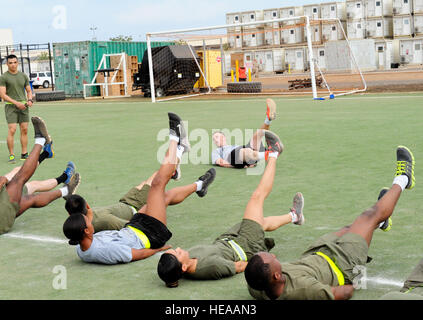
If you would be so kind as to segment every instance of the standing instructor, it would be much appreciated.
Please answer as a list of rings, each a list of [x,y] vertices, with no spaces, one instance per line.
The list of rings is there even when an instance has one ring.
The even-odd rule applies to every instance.
[[[18,58],[14,55],[10,55],[6,57],[8,69],[0,78],[0,96],[6,104],[5,109],[6,120],[8,124],[8,129],[7,144],[9,152],[9,163],[15,163],[14,146],[14,137],[18,123],[20,130],[21,154],[21,160],[26,160],[28,157],[28,150],[27,152],[28,139],[29,107],[33,106],[32,93],[28,77],[25,73],[18,71]]]

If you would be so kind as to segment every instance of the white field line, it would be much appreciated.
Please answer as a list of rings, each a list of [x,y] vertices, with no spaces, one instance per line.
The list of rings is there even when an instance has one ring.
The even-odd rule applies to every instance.
[[[349,97],[341,97],[334,99],[351,100],[359,100],[368,99],[372,100],[383,99],[392,99],[396,98],[400,99],[409,98],[423,98],[423,95],[419,95],[415,96],[411,95],[394,95],[372,96],[368,96],[362,94],[358,95]],[[213,103],[217,104],[220,102],[226,103],[231,102],[239,102],[239,99],[226,99],[216,100],[212,99],[208,100],[188,100],[175,101],[171,102],[185,103],[193,103],[197,104],[202,103]],[[129,101],[125,102],[121,101],[108,102],[101,101],[97,102],[89,102],[90,105],[99,105],[111,104],[115,105],[144,104],[151,104],[151,101]],[[311,97],[297,98],[289,98],[286,96],[280,98],[286,98],[292,101],[313,101]],[[86,101],[80,101],[76,102],[72,101],[65,102],[55,103],[55,105],[75,104],[84,103]],[[251,99],[240,100],[249,102],[254,101],[262,102],[264,98],[255,98]],[[40,106],[44,103],[38,103]],[[52,105],[51,103],[43,105]],[[415,93],[420,93],[419,91]]]
[[[50,243],[67,244],[66,240],[49,237],[32,235],[28,235],[17,233],[7,233],[1,236],[2,237],[15,238],[25,240],[37,241],[39,242]],[[388,285],[388,286],[401,287],[403,286],[403,282],[401,281],[379,277],[368,277],[363,279],[362,278],[362,282],[366,282],[369,284],[385,286]],[[162,254],[159,254],[158,257]]]
[[[50,243],[57,243],[66,244],[69,242],[68,241],[61,239],[60,239],[49,237],[44,236],[28,235],[17,233],[7,233],[1,236],[2,237],[14,238],[18,239],[29,240],[41,242]]]

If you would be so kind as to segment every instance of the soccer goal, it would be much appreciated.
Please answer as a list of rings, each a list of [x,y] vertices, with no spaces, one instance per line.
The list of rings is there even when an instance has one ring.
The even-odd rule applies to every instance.
[[[300,16],[247,22],[179,30],[146,33],[147,47],[141,68],[142,91],[155,102],[212,94],[219,95],[308,95],[316,100],[332,99],[337,96],[365,91],[367,87],[359,63],[355,56],[363,47],[358,46],[356,50],[347,37],[343,22],[338,19],[311,19],[307,16]],[[173,43],[172,45],[154,48],[150,47],[153,41]],[[239,21],[253,20],[253,14],[245,17],[238,17]]]

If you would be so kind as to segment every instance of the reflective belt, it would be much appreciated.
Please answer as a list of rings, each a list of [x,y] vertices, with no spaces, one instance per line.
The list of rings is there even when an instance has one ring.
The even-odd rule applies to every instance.
[[[13,103],[9,102],[5,102],[6,105],[15,105]],[[18,101],[22,103],[27,103],[27,101]]]
[[[247,256],[242,247],[237,244],[234,240],[230,240],[226,238],[222,240],[224,240],[228,242],[231,246],[238,256],[241,262],[242,261],[247,261]]]
[[[150,242],[147,236],[140,230],[134,227],[130,226],[127,227],[131,229],[131,230],[135,232],[135,234],[136,234],[143,244],[145,249],[149,249],[151,246]]]
[[[341,286],[345,284],[344,276],[343,276],[342,272],[338,267],[328,256],[321,252],[316,252],[316,254],[322,257],[328,262],[331,267],[333,271],[336,275],[338,280],[339,285]]]

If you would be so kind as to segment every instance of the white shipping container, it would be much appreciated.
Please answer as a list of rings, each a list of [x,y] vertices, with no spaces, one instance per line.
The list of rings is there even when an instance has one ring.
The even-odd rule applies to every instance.
[[[256,29],[251,29],[247,31],[245,31],[244,30],[242,44],[243,42],[243,47],[252,47],[263,46],[264,44],[264,33],[262,30]]]
[[[344,2],[327,2],[329,3],[324,3],[320,4],[321,14],[321,18],[324,19],[332,19],[337,18],[341,20],[345,20],[346,18],[346,3]]]
[[[264,29],[264,45],[280,45],[280,33],[279,29],[275,29],[271,27],[269,29],[269,27]]]
[[[282,29],[281,32],[281,44],[298,44],[304,42],[303,27],[291,27],[293,28]]]
[[[241,19],[242,23],[258,22],[263,21],[263,11],[261,10],[256,10],[254,11],[246,11],[241,13]],[[243,29],[254,29],[260,27],[257,25],[252,25],[248,26],[243,26]]]
[[[292,72],[304,72],[306,64],[306,51],[304,47],[300,47],[296,48],[285,48],[285,66],[286,70],[290,70]]]
[[[376,70],[375,47],[375,43],[374,39],[366,39],[362,40],[349,40],[351,50],[348,46],[348,42],[344,40],[338,41],[333,41],[325,43],[326,65],[328,71],[345,71],[356,70],[354,62],[353,55],[361,71],[372,71]]]
[[[273,71],[276,72],[276,73],[285,71],[285,60],[284,49],[280,48],[276,49],[273,49]]]
[[[367,14],[367,17],[375,17],[392,16],[393,12],[393,5],[392,0],[366,0],[365,2]]]
[[[393,15],[398,15],[411,14],[413,10],[412,3],[413,0],[393,0]]]
[[[321,43],[322,39],[322,28],[321,24],[312,24],[310,25],[310,29],[311,39],[312,43]],[[307,31],[306,27],[303,28],[304,32],[304,41],[307,41]]]
[[[263,12],[263,20],[270,20],[279,19],[279,9],[275,8],[273,9],[265,9]],[[278,28],[279,26],[279,22],[275,22],[271,23],[267,23],[266,26],[267,27],[271,27]]]
[[[317,62],[318,68],[317,68],[315,64],[315,70],[317,76],[319,73],[319,68],[321,71],[325,71],[326,69],[326,60],[325,47],[323,46],[313,46],[313,57],[316,62]],[[308,49],[308,47],[306,51],[307,55],[306,57],[307,63],[309,62]]]
[[[400,51],[401,63],[416,64],[423,64],[423,39],[419,38],[421,39],[412,39],[400,40]]]
[[[313,4],[315,5],[305,5],[303,6],[304,10],[304,15],[310,17],[310,19],[319,19],[320,17],[320,6],[317,4]]]
[[[416,14],[423,13],[423,0],[413,0],[413,12]]]
[[[226,24],[230,25],[235,24],[240,24],[241,22],[241,13],[227,13],[226,16]],[[229,27],[231,28],[227,28],[228,32],[228,33],[235,32],[239,32],[241,31],[241,27]]]
[[[290,18],[299,17],[304,15],[304,12],[303,7],[283,7],[285,8],[280,8],[279,15],[280,13],[280,18]],[[295,24],[301,22],[301,19],[292,19],[294,20],[283,21],[282,24],[282,26]]]
[[[364,19],[365,17],[365,13],[364,0],[363,1],[359,0],[355,0],[351,1],[352,0],[347,0],[346,3],[346,8],[347,20],[356,19]]]
[[[415,36],[418,36],[423,35],[423,14],[419,15],[415,14],[414,17],[414,21],[413,26],[414,24],[414,30]]]
[[[347,35],[348,39],[364,39],[366,34],[366,23],[364,19],[359,19],[361,20],[357,20],[347,21]]]
[[[242,35],[240,34],[228,34],[228,42],[230,47],[233,48],[241,48],[242,46]]]
[[[394,38],[397,37],[411,36],[414,30],[413,23],[413,19],[411,15],[406,15],[404,16],[394,16],[393,19],[393,34]]]
[[[322,25],[322,37],[323,41],[332,41],[343,40],[345,39],[344,32],[347,33],[347,27],[345,22],[341,22],[342,26],[337,22],[332,22],[334,23],[326,23]],[[343,27],[344,31],[342,29]]]
[[[392,18],[374,18],[372,19],[368,19],[367,21],[366,32],[367,37],[376,38],[392,38],[393,35]]]

